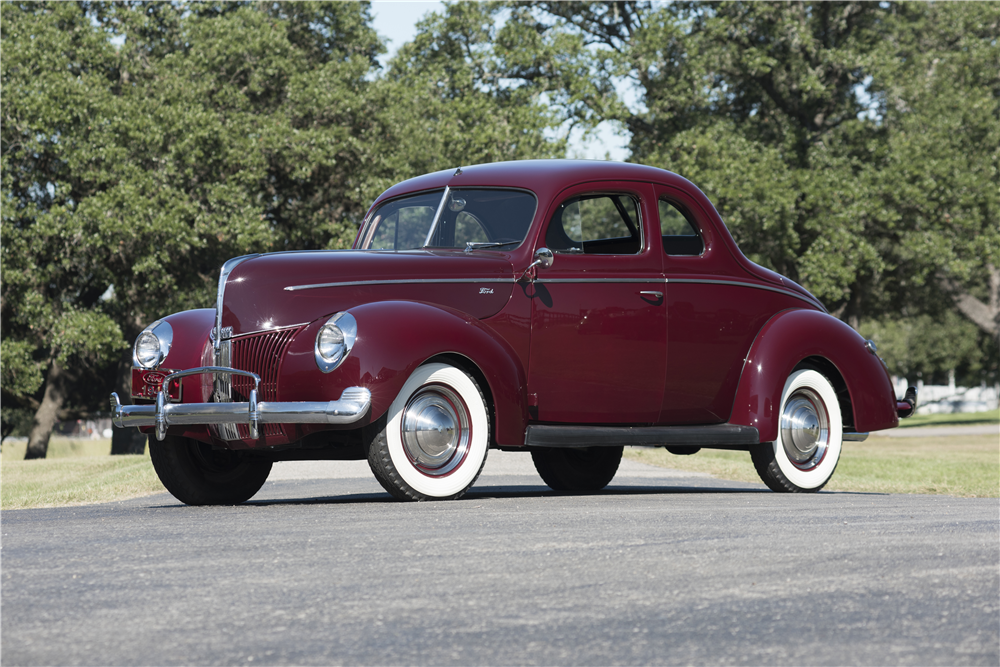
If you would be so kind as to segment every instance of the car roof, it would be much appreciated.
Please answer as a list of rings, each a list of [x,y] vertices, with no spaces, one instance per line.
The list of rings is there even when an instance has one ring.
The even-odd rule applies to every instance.
[[[570,186],[591,181],[635,181],[663,183],[684,189],[697,191],[696,187],[686,179],[671,172],[654,167],[621,162],[590,160],[545,159],[501,162],[460,167],[431,173],[406,180],[388,189],[376,200],[375,204],[403,194],[446,187],[479,187],[484,186],[521,188],[533,191],[540,196],[554,194]]]

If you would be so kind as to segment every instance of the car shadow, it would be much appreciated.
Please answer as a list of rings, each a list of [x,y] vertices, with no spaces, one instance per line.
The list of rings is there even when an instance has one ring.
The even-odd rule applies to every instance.
[[[493,485],[474,488],[459,500],[449,502],[464,503],[495,499],[528,499],[584,497],[710,495],[729,496],[737,495],[793,497],[800,494],[777,494],[765,488],[737,486],[677,486],[659,485],[654,486],[634,485],[611,486],[596,492],[559,492],[540,485]],[[257,507],[307,505],[332,505],[403,504],[384,492],[376,492],[302,497],[251,499],[242,505]],[[890,494],[873,492],[822,491],[815,495],[885,496]],[[145,506],[149,509],[162,509],[187,507],[178,502]]]
[[[525,499],[555,497],[626,496],[643,496],[697,494],[770,494],[769,490],[750,487],[665,486],[616,486],[593,492],[566,492],[554,491],[541,485],[521,486],[496,485],[474,488],[456,502],[462,503],[479,500],[496,499]],[[244,504],[255,506],[292,505],[394,503],[398,502],[386,493],[366,493],[302,498],[252,499]]]

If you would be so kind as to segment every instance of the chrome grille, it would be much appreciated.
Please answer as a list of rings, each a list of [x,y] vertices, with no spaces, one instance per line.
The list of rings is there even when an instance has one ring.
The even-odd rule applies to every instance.
[[[278,372],[283,355],[289,344],[302,327],[271,331],[230,338],[223,347],[224,353],[220,357],[229,356],[224,366],[256,373],[261,379],[258,391],[258,402],[277,402]],[[220,376],[216,388],[229,391],[222,399],[227,402],[247,402],[254,385],[252,379],[243,376],[229,375],[224,378]],[[249,438],[249,427],[243,424],[224,424],[218,430],[219,436],[227,440],[244,439]],[[260,424],[260,434],[265,437],[284,435],[281,424]]]

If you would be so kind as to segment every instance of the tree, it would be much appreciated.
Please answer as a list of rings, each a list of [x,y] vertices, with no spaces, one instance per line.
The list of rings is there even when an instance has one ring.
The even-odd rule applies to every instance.
[[[2,380],[5,408],[16,405],[35,413],[27,457],[43,457],[54,422],[75,412],[100,409],[112,387],[122,395],[129,387],[130,344],[145,325],[163,314],[213,304],[219,266],[229,257],[254,252],[347,246],[373,197],[400,178],[471,162],[551,155],[560,148],[543,137],[549,112],[536,95],[513,92],[498,84],[482,89],[468,73],[476,62],[455,49],[481,48],[491,29],[475,6],[452,6],[448,20],[430,19],[417,43],[395,61],[388,76],[379,76],[376,56],[384,49],[372,27],[368,3],[22,3],[0,3],[4,50],[0,70],[3,92],[2,161]],[[116,430],[112,452],[134,451],[125,431]],[[446,45],[451,63],[434,55],[437,41]]]
[[[514,25],[509,21],[501,25],[497,15],[505,9],[503,3],[450,3],[442,14],[431,14],[418,24],[418,32],[411,42],[403,45],[390,64],[382,85],[387,113],[385,125],[396,139],[398,148],[388,154],[402,173],[420,174],[443,168],[498,161],[557,156],[565,152],[565,142],[546,138],[546,132],[563,120],[553,114],[538,87],[521,86],[505,74],[508,67],[500,55],[503,44],[517,41],[511,34]],[[405,141],[406,136],[420,138],[415,141]]]
[[[45,8],[7,4],[1,6],[3,44],[18,43],[19,49],[5,48],[1,69],[4,93],[2,140],[3,215],[2,240],[2,347],[4,402],[11,396],[25,400],[42,389],[28,443],[28,458],[44,457],[51,428],[67,403],[67,386],[77,371],[99,370],[102,360],[113,356],[121,344],[121,331],[112,316],[95,308],[108,285],[108,274],[98,256],[105,254],[102,240],[73,210],[90,188],[89,179],[75,179],[72,174],[85,159],[77,138],[93,131],[93,121],[105,101],[106,73],[113,59],[114,49],[90,27],[82,12],[72,4]]]
[[[995,374],[1000,295],[998,197],[1000,110],[999,7],[986,3],[716,3],[541,3],[544,30],[571,31],[588,44],[576,66],[582,76],[608,81],[622,76],[640,91],[642,105],[633,111],[605,100],[585,100],[589,113],[620,122],[631,132],[632,160],[667,168],[695,181],[714,201],[743,250],[756,261],[801,282],[856,328],[864,318],[905,319],[927,315],[939,323],[950,310],[962,313],[989,335],[980,342]]]
[[[38,401],[27,457],[44,457],[51,428],[71,398],[66,384],[86,368],[101,390],[77,397],[84,408],[96,407],[92,396],[106,395],[97,371],[117,357],[145,324],[163,313],[211,304],[218,267],[228,257],[253,251],[287,247],[317,247],[351,235],[349,213],[363,211],[362,187],[351,167],[365,161],[362,131],[345,123],[352,118],[367,124],[365,107],[349,108],[362,93],[379,44],[368,24],[366,5],[269,6],[270,14],[244,5],[199,5],[186,17],[184,7],[166,4],[3,4],[3,329],[4,393],[24,402]],[[302,100],[325,83],[325,96],[350,110],[318,123]],[[111,34],[126,35],[120,50],[108,41]]]

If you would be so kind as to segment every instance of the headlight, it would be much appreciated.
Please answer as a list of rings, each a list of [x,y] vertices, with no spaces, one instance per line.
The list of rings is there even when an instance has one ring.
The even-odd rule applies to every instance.
[[[316,363],[322,372],[329,373],[339,366],[351,351],[357,334],[357,325],[355,319],[349,313],[338,313],[329,319],[319,330],[316,337],[314,352]]]
[[[157,367],[164,361],[172,345],[172,328],[170,324],[159,319],[142,331],[136,340],[133,351],[133,361],[135,366],[146,369],[152,369]]]
[[[335,324],[326,324],[320,330],[317,340],[317,349],[320,355],[324,360],[332,363],[336,363],[342,358],[344,350],[344,336],[342,330]]]
[[[139,365],[144,368],[153,368],[159,360],[160,342],[153,332],[145,331],[138,337],[135,347],[135,355]]]

